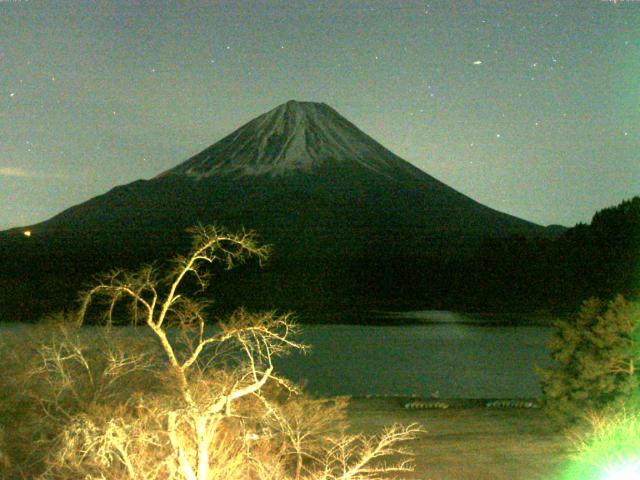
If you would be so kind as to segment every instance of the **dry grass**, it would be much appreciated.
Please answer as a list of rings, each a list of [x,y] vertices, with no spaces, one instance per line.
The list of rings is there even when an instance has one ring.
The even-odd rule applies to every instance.
[[[348,411],[352,431],[368,433],[375,432],[389,424],[418,422],[428,431],[407,445],[415,454],[416,471],[405,474],[405,478],[428,480],[548,480],[558,478],[571,451],[572,445],[565,435],[554,430],[543,412],[538,409],[524,409],[452,408],[445,410],[405,410],[401,401],[396,399],[352,399]]]

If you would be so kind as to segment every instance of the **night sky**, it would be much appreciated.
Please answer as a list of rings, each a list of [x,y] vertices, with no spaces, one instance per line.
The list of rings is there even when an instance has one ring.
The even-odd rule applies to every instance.
[[[393,152],[451,186],[490,207],[545,225],[588,222],[595,211],[640,194],[640,0],[481,1],[241,1],[217,2],[0,0],[0,229],[35,223],[121,184],[153,176],[187,159],[249,120],[290,99],[325,102]]]

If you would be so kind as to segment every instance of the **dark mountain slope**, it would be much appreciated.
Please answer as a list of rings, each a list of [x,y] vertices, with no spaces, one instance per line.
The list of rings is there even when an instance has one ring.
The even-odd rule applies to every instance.
[[[0,234],[5,254],[0,260],[7,273],[29,276],[34,264],[45,262],[54,272],[65,271],[77,283],[91,272],[116,264],[129,266],[164,257],[189,246],[183,230],[196,223],[215,223],[234,229],[244,227],[258,231],[265,242],[274,245],[273,265],[262,275],[269,281],[247,280],[254,288],[252,296],[258,305],[287,305],[289,300],[300,300],[301,289],[309,302],[351,304],[358,295],[360,304],[368,303],[367,290],[379,292],[375,303],[384,303],[396,296],[409,296],[411,287],[403,294],[402,279],[418,276],[416,259],[456,254],[471,250],[486,236],[503,237],[516,234],[528,236],[546,235],[545,228],[486,207],[452,189],[393,154],[326,105],[307,102],[288,102],[257,118],[186,161],[152,179],[135,181],[68,209],[45,222]],[[368,269],[391,272],[383,283],[379,275],[367,276]],[[27,227],[33,233],[29,238],[21,234]],[[273,294],[273,282],[279,283],[277,296]],[[396,293],[385,286],[392,280]]]

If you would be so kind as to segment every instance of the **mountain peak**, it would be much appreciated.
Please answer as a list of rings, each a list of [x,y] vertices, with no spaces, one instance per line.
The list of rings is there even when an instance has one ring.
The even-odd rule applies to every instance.
[[[282,108],[288,109],[301,110],[307,108],[331,108],[323,102],[300,101],[291,99],[275,108],[277,109]]]
[[[270,111],[273,112],[288,112],[291,114],[303,115],[308,114],[313,114],[313,112],[328,110],[337,114],[337,112],[325,103],[321,102],[302,101],[294,100],[289,100]]]
[[[264,175],[275,176],[298,172],[310,173],[318,167],[333,164],[354,162],[364,167],[382,174],[391,175],[395,167],[406,163],[363,132],[325,103],[290,100],[267,112],[244,125],[226,137],[172,169],[160,175],[185,175],[198,178],[220,175]]]

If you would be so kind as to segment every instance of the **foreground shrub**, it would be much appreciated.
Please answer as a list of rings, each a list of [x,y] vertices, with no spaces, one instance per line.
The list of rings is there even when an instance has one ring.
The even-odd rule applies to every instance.
[[[109,331],[102,329],[83,331],[73,324],[59,318],[39,325],[26,327],[13,334],[5,334],[0,342],[0,361],[3,366],[3,373],[0,377],[0,458],[0,478],[33,478],[33,474],[45,468],[48,454],[53,448],[58,439],[78,415],[97,414],[126,407],[143,390],[152,395],[164,386],[153,377],[160,366],[159,350],[151,337],[142,335],[127,336],[124,331]]]
[[[25,339],[5,340],[0,353],[11,374],[3,378],[0,417],[2,428],[0,474],[3,478],[73,479],[77,478],[199,480],[372,479],[411,469],[407,452],[397,446],[420,432],[416,425],[391,427],[376,437],[346,435],[345,400],[316,400],[304,396],[295,385],[274,373],[273,359],[293,349],[306,349],[293,338],[298,328],[289,316],[270,312],[255,314],[241,309],[219,323],[214,331],[206,331],[206,302],[183,291],[188,281],[203,291],[211,280],[204,266],[219,261],[228,268],[250,256],[266,259],[267,250],[257,245],[253,234],[232,234],[208,226],[195,229],[193,248],[187,257],[178,257],[167,273],[147,265],[136,272],[114,271],[101,276],[83,295],[79,313],[53,326],[39,327]],[[143,325],[150,335],[110,327],[121,305],[127,305],[133,325]],[[103,309],[106,328],[80,327],[96,302]],[[391,457],[398,463],[380,463]]]

